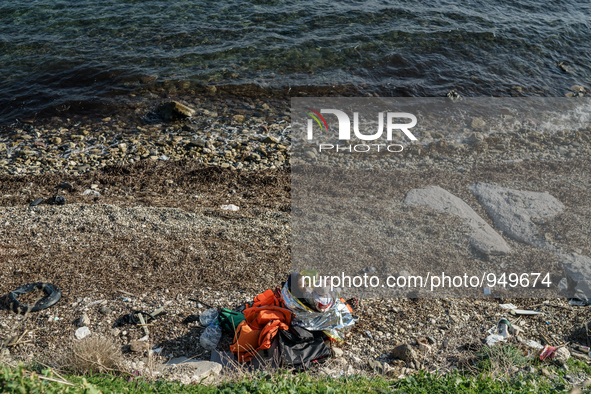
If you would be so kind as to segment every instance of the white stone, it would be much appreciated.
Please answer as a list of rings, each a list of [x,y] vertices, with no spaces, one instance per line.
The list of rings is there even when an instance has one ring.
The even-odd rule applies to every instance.
[[[98,192],[99,191],[89,189],[87,189],[81,194],[85,196],[89,196],[98,197],[102,195]]]
[[[464,201],[445,190],[437,186],[428,186],[421,189],[412,189],[407,193],[404,203],[408,205],[422,205],[427,206],[437,211],[451,214],[463,218],[473,231],[467,236],[472,246],[483,253],[496,255],[509,253],[511,250],[505,240],[468,205]]]
[[[539,236],[536,225],[531,219],[536,218],[550,219],[565,209],[564,205],[554,197],[547,193],[532,192],[515,190],[484,183],[476,183],[469,186],[470,191],[478,197],[480,203],[491,217],[496,227],[512,239],[538,247],[551,249],[544,238]]]
[[[235,205],[231,204],[227,204],[229,205],[222,205],[221,208],[223,210],[238,211],[239,209],[239,207]]]

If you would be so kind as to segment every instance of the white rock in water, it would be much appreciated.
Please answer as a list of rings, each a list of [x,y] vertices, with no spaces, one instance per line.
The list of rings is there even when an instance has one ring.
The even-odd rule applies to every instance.
[[[91,333],[88,327],[86,326],[78,328],[75,332],[75,337],[78,339],[82,339],[91,334]]]
[[[493,220],[496,227],[512,239],[538,247],[552,249],[543,238],[538,236],[536,225],[531,218],[551,218],[565,209],[564,205],[554,197],[547,193],[514,190],[480,182],[470,185],[469,190],[478,197],[480,203]]]
[[[238,211],[239,209],[239,207],[235,205],[231,204],[227,204],[229,205],[222,205],[221,208],[223,210]]]
[[[423,205],[428,206],[436,211],[448,213],[466,219],[466,223],[471,227],[472,231],[469,235],[468,238],[472,246],[483,253],[497,255],[510,253],[511,249],[504,239],[467,204],[462,200],[445,190],[437,186],[428,186],[421,189],[412,189],[407,193],[404,203],[408,205]]]

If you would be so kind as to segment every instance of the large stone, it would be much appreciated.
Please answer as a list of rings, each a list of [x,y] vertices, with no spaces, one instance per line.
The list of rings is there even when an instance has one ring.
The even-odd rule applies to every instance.
[[[392,351],[391,354],[391,358],[403,360],[407,363],[413,362],[416,358],[416,354],[411,346],[407,344],[397,345]]]
[[[167,121],[190,117],[194,116],[195,110],[191,108],[176,101],[172,101],[163,103],[159,106],[156,112],[162,119]]]
[[[536,218],[545,219],[552,218],[564,209],[564,205],[554,197],[547,193],[514,190],[480,182],[470,185],[469,189],[478,197],[480,203],[492,219],[496,227],[512,239],[538,247],[549,249],[545,239],[538,234],[536,224],[531,220]]]
[[[436,211],[448,213],[463,218],[473,231],[467,236],[472,246],[483,253],[496,255],[509,253],[511,250],[509,246],[499,234],[487,223],[467,204],[462,200],[445,190],[437,186],[430,186],[420,189],[412,189],[407,193],[404,203],[408,205],[421,205],[428,206]]]
[[[560,253],[555,253],[564,265],[566,272],[570,278],[577,282],[574,291],[581,291],[586,296],[588,300],[591,300],[591,257],[579,255],[563,253],[558,252]]]
[[[204,382],[202,381],[210,382],[221,373],[223,367],[221,363],[209,361],[197,361],[183,357],[178,357],[172,359],[163,366],[166,367],[172,367],[176,372],[190,377],[189,381],[196,382]]]

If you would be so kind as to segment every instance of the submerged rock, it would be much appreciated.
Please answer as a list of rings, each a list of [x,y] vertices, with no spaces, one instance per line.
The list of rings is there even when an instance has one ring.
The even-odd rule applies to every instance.
[[[184,118],[191,117],[195,115],[195,110],[187,106],[176,101],[162,103],[157,109],[156,112],[164,121],[176,120]]]

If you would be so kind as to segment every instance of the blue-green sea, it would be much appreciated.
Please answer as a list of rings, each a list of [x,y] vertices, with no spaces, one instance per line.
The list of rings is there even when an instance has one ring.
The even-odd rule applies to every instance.
[[[475,1],[417,0],[392,1],[226,0],[211,1],[191,0],[4,0],[0,5],[0,123],[9,123],[20,117],[34,116],[73,102],[84,103],[90,111],[131,92],[141,93],[156,85],[174,91],[206,86],[256,86],[264,89],[290,92],[293,86],[354,86],[358,93],[386,96],[442,96],[453,89],[465,96],[564,96],[571,86],[578,85],[588,89],[591,82],[591,2],[584,0],[539,1],[533,0],[479,0]]]

